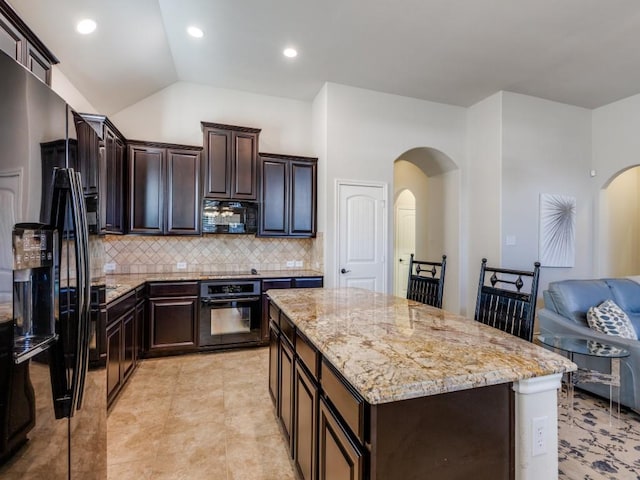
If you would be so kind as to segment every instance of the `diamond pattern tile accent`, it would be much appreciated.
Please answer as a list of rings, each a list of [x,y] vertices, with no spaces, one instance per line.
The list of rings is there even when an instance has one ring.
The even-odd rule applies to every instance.
[[[272,239],[232,235],[211,235],[199,237],[125,236],[107,235],[97,250],[104,254],[104,262],[99,263],[101,269],[105,263],[116,263],[116,273],[158,273],[177,272],[177,262],[186,262],[188,271],[203,273],[217,271],[235,272],[249,270],[255,267],[258,271],[292,269],[286,265],[288,261],[303,261],[303,266],[298,268],[322,271],[324,266],[323,255],[323,234],[319,233],[315,239]]]

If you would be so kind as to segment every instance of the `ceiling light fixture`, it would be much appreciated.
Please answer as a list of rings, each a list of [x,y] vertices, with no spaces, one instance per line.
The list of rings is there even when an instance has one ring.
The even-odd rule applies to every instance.
[[[86,35],[91,33],[96,30],[97,25],[95,21],[87,18],[82,20],[78,22],[76,26],[76,30],[81,34]]]
[[[286,48],[283,52],[284,55],[289,58],[293,58],[297,56],[298,54],[297,50],[293,48],[289,47],[290,48]]]
[[[202,38],[204,35],[203,30],[195,26],[189,26],[187,29],[188,34],[193,37],[196,38]]]

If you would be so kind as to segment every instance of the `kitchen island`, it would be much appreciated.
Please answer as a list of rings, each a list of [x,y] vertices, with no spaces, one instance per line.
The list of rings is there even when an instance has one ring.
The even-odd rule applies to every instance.
[[[347,289],[270,290],[270,388],[278,416],[299,474],[303,479],[396,479],[425,478],[548,479],[557,478],[557,394],[562,374],[577,367],[565,358],[533,344],[464,317],[398,297],[353,288]]]

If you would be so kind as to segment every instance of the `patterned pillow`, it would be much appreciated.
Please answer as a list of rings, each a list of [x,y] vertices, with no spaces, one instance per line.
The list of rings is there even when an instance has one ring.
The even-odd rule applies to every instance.
[[[616,304],[611,300],[607,300],[596,307],[590,307],[587,313],[587,320],[590,328],[596,331],[610,335],[619,336],[625,338],[637,340],[637,334],[626,313]]]

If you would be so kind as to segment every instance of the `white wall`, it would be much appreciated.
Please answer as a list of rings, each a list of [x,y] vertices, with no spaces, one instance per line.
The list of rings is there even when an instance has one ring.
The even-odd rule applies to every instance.
[[[503,129],[502,136],[502,264],[507,267],[530,269],[538,258],[539,199],[541,193],[569,195],[576,198],[576,221],[575,266],[571,268],[542,268],[539,288],[540,294],[550,281],[571,278],[592,277],[594,264],[592,179],[589,174],[591,162],[591,110],[514,93],[504,92],[502,114]],[[505,245],[505,236],[515,236],[516,245],[510,246]]]
[[[467,116],[467,169],[462,172],[463,203],[468,206],[462,217],[462,249],[469,257],[460,261],[464,265],[461,298],[467,301],[461,307],[461,312],[472,318],[474,313],[481,259],[486,258],[498,264],[501,252],[500,246],[501,230],[501,176],[502,146],[501,138],[502,128],[502,100],[503,94],[499,92],[469,108]]]
[[[432,147],[443,152],[459,165],[464,164],[465,148],[465,108],[441,104],[330,83],[321,94],[327,96],[326,104],[327,128],[326,137],[327,153],[324,191],[319,192],[320,202],[324,198],[327,217],[325,228],[325,285],[330,287],[337,284],[336,275],[337,271],[335,241],[336,230],[331,218],[335,209],[335,183],[337,179],[353,179],[383,182],[389,186],[389,193],[393,192],[393,163],[403,152],[416,147]],[[388,198],[388,226],[393,227],[393,198]],[[387,285],[391,292],[393,271],[389,262]],[[393,246],[390,241],[387,258],[392,258]],[[394,238],[391,231],[388,238]]]
[[[100,113],[86,98],[69,80],[60,70],[57,65],[53,65],[51,88],[71,106],[75,111],[82,113]]]
[[[310,156],[314,156],[311,131],[312,113],[311,103],[301,101],[237,91],[184,82],[177,82],[111,116],[113,122],[128,139],[135,139],[201,146],[203,141],[200,121],[203,121],[258,128],[262,129],[258,149],[263,152]]]

